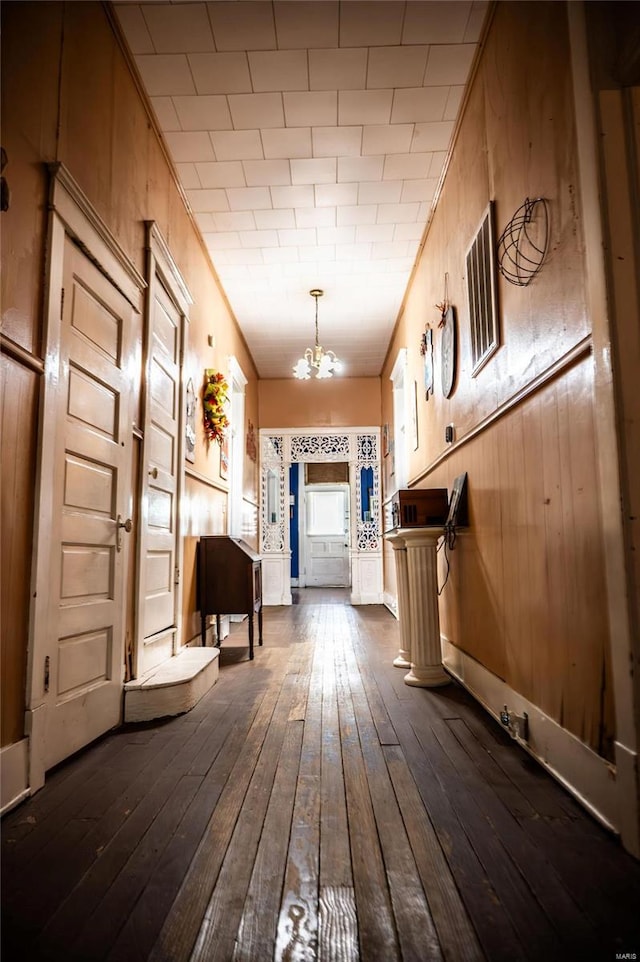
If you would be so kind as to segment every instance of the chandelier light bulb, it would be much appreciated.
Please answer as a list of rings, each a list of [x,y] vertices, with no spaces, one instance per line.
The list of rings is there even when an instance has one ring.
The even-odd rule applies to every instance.
[[[319,289],[313,289],[308,293],[315,298],[315,344],[313,348],[307,348],[302,356],[293,367],[294,376],[298,379],[309,379],[313,368],[316,378],[322,379],[331,377],[341,369],[341,364],[333,351],[327,351],[319,344],[318,325],[318,298],[322,296],[324,292]]]

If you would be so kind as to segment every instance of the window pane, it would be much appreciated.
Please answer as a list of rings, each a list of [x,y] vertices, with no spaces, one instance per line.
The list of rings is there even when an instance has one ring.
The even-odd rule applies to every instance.
[[[345,500],[343,491],[328,491],[324,492],[307,492],[307,534],[325,536],[342,534],[345,530]]]

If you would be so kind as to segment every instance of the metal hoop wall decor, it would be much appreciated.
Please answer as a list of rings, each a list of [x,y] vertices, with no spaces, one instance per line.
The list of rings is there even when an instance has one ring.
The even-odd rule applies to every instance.
[[[517,210],[502,232],[497,244],[498,266],[501,273],[511,284],[524,287],[528,285],[539,272],[544,262],[548,249],[550,236],[549,213],[547,201],[542,196],[532,200],[528,198]]]

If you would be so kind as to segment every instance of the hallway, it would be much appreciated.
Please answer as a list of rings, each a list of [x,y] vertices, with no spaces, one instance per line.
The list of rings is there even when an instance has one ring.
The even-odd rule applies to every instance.
[[[3,962],[54,960],[258,962],[269,960],[405,960],[608,960],[623,952],[640,953],[640,867],[456,685],[430,691],[404,686],[402,671],[391,666],[399,644],[397,623],[384,607],[349,607],[346,590],[297,590],[293,607],[266,609],[264,646],[246,661],[246,625],[236,624],[222,646],[220,680],[189,714],[159,723],[123,727],[50,773],[45,789],[5,817],[2,828]]]

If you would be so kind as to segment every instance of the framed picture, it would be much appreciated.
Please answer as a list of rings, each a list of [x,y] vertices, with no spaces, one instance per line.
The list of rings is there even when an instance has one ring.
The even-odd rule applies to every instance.
[[[413,449],[417,450],[419,445],[418,428],[418,404],[417,399],[418,395],[417,388],[417,381],[414,380],[413,389],[413,394],[411,398],[411,421],[413,445]]]
[[[188,461],[193,463],[195,460],[195,446],[196,442],[195,423],[197,400],[194,386],[193,379],[189,378],[186,387],[185,412],[185,456]]]
[[[225,437],[220,446],[220,476],[222,480],[228,480],[229,462],[229,446],[228,437]]]

